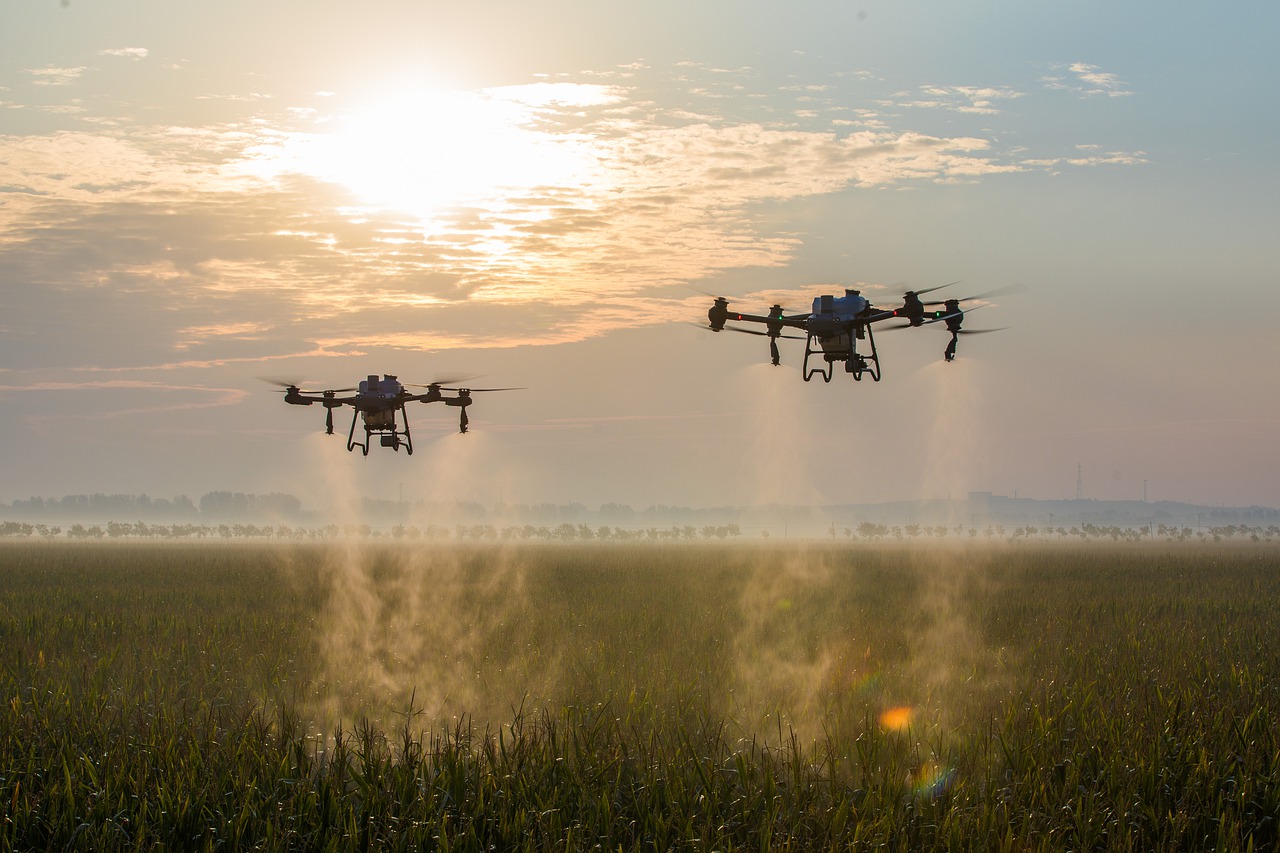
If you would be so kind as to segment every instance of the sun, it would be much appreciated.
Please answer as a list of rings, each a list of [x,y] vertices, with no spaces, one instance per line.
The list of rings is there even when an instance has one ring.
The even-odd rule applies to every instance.
[[[332,119],[330,131],[291,137],[286,156],[293,170],[346,187],[368,207],[396,210],[427,220],[448,209],[466,206],[499,207],[541,189],[580,186],[588,181],[594,160],[589,139],[558,127],[548,116],[547,96],[535,87],[508,87],[501,89],[466,92],[421,90],[398,94]]]

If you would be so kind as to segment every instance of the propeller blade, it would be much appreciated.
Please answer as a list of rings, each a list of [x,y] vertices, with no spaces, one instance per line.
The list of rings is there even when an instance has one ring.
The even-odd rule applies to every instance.
[[[724,330],[760,336],[799,340],[804,340],[803,336],[784,334],[772,335],[768,332],[759,330],[726,325]]]
[[[442,388],[448,385],[455,385],[478,377],[478,375],[472,374],[466,374],[448,378],[439,379],[428,384],[401,383],[407,387],[427,388],[436,387]]]
[[[958,280],[944,284],[924,289],[914,290],[909,290],[905,291],[904,295],[911,294],[918,296],[936,291],[960,283],[960,281]]]
[[[957,301],[969,301],[988,298],[994,296],[1015,294],[1026,292],[1030,289],[1025,285],[1019,283],[995,289],[971,296],[961,298]],[[945,304],[942,302],[930,302],[924,304]]]
[[[472,393],[501,391],[518,390],[528,390],[524,387],[487,388],[451,387],[442,387],[439,390]]]
[[[258,379],[269,384],[276,385],[282,388],[297,388],[305,380],[291,378],[277,377],[259,376]]]
[[[285,389],[283,393],[287,393],[291,390],[297,393],[307,395],[343,394],[356,392],[358,388],[323,389],[325,390],[304,390],[300,388],[297,383],[281,379],[262,377],[257,377],[262,381],[279,386]]]

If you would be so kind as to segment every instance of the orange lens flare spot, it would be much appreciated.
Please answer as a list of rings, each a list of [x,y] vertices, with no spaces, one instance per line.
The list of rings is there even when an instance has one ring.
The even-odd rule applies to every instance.
[[[909,726],[913,712],[909,706],[899,706],[888,709],[881,713],[879,721],[882,728],[889,731],[905,731]]]

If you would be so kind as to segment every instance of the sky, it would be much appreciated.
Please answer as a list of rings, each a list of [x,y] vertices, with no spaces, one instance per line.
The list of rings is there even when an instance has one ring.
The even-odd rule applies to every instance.
[[[3,0],[0,52],[0,501],[102,492],[197,497],[209,491],[290,492],[317,509],[364,497],[515,503],[667,505],[840,504],[965,496],[970,490],[1041,499],[1086,498],[1280,506],[1278,287],[1280,67],[1272,49],[1280,6],[1247,1],[1218,12],[1202,4],[699,0],[511,2],[226,2]],[[713,295],[740,311],[806,310],[815,296],[857,288],[877,306],[896,307],[904,291],[952,283],[939,297],[1025,289],[975,301],[964,325],[999,332],[963,337],[955,362],[941,359],[948,335],[937,326],[878,336],[883,381],[802,381],[803,342],[783,341],[782,366],[769,366],[767,340],[700,329]],[[461,377],[472,386],[523,389],[475,395],[469,434],[457,434],[456,409],[411,404],[416,452],[347,453],[342,436],[323,436],[323,410],[286,406],[269,377],[323,390],[385,372],[416,384]]]

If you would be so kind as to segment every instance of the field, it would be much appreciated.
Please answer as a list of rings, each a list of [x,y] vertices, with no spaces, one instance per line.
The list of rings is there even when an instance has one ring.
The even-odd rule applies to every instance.
[[[792,545],[661,544],[379,545],[357,542],[290,544],[0,543],[0,849],[459,849],[1245,850],[1274,848],[1280,841],[1280,550],[1271,545]]]

